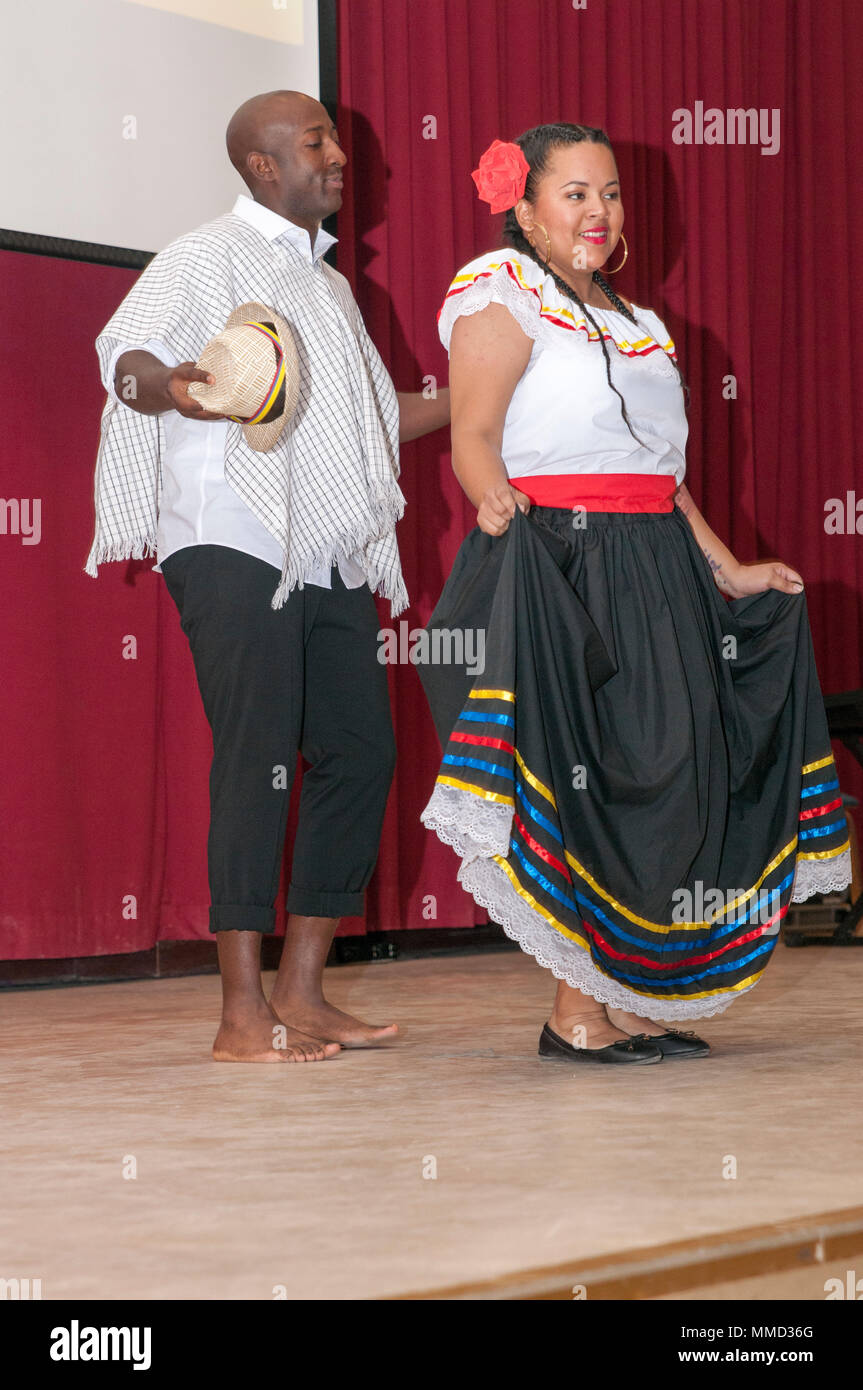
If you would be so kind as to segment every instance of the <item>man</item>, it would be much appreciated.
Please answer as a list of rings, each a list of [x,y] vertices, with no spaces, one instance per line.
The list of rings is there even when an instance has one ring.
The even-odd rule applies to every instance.
[[[319,229],[322,220],[341,206],[344,154],[324,106],[302,93],[283,91],[254,97],[241,106],[227,126],[228,155],[250,191],[225,215],[180,238],[154,257],[96,342],[107,392],[97,476],[97,527],[87,571],[96,574],[98,562],[154,553],[182,619],[214,743],[208,852],[211,931],[217,934],[224,1006],[212,1054],[218,1061],[267,1062],[322,1060],[349,1046],[372,1046],[397,1034],[397,1025],[373,1026],[333,1008],[323,997],[323,969],[340,916],[360,914],[375,861],[395,756],[385,669],[377,660],[377,617],[372,591],[390,598],[394,615],[407,605],[394,529],[405,503],[398,485],[398,444],[445,425],[449,418],[449,392],[397,394],[367,332],[346,280],[321,259],[335,239]],[[194,365],[207,341],[223,329],[230,311],[247,300],[270,306],[291,326],[301,363],[298,411],[271,452],[254,455],[236,422],[206,410],[188,394],[189,383],[214,379]],[[262,993],[260,935],[272,931],[296,749],[312,766],[304,775],[282,956],[271,1000]]]

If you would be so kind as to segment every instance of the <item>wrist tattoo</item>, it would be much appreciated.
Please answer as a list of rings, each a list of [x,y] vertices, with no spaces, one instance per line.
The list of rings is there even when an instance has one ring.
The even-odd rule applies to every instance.
[[[733,587],[727,577],[723,572],[721,563],[713,558],[708,550],[702,550],[713,573],[715,582],[720,590],[733,596]]]

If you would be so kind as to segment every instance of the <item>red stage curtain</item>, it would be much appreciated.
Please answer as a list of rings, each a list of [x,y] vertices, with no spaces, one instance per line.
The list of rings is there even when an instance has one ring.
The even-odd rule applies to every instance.
[[[588,0],[585,8],[542,0],[340,0],[339,134],[348,155],[338,264],[352,282],[369,328],[401,389],[418,389],[427,373],[445,383],[448,363],[436,333],[436,313],[454,272],[475,255],[500,245],[502,217],[491,217],[469,177],[485,147],[540,122],[562,120],[602,126],[612,140],[621,180],[630,258],[615,283],[636,303],[655,308],[671,330],[692,395],[687,483],[709,522],[742,561],[780,557],[802,572],[824,692],[863,685],[863,567],[860,536],[825,534],[825,503],[857,488],[863,529],[863,473],[854,458],[853,411],[863,384],[852,328],[863,305],[863,288],[853,271],[863,250],[863,220],[851,150],[863,134],[863,100],[850,55],[862,49],[863,7],[831,0]],[[401,767],[388,830],[409,852],[382,856],[378,888],[395,905],[419,884],[436,895],[443,921],[460,925],[475,920],[472,898],[453,888],[455,857],[446,847],[416,839],[415,824],[434,775],[437,751],[415,670],[401,668],[394,689]],[[403,487],[409,504],[399,533],[415,624],[426,621],[462,538],[476,518],[451,472],[446,438],[434,436],[403,448]],[[674,112],[706,107],[779,109],[780,149],[773,155],[749,145],[673,143]],[[837,760],[843,790],[863,797],[862,769],[838,743]],[[724,398],[728,376],[736,378],[736,399]]]
[[[499,244],[499,223],[476,198],[470,174],[485,146],[537,122],[561,118],[605,126],[621,172],[630,257],[617,283],[628,297],[657,309],[669,325],[693,393],[688,483],[711,524],[742,560],[778,554],[803,572],[824,691],[861,685],[860,537],[825,534],[825,502],[855,490],[851,404],[863,396],[859,355],[852,356],[851,327],[863,290],[850,272],[863,248],[860,202],[852,197],[845,151],[860,141],[861,95],[849,58],[863,38],[863,7],[825,0],[625,0],[578,9],[541,0],[341,0],[339,130],[350,159],[337,255],[399,389],[419,389],[428,374],[445,383],[448,365],[436,335],[435,314],[452,273],[471,256]],[[206,835],[210,738],[177,614],[151,561],[105,566],[95,582],[81,572],[92,534],[92,477],[102,396],[92,342],[135,276],[126,271],[15,253],[0,253],[0,350],[6,407],[1,442],[5,531],[0,535],[3,765],[0,864],[0,954],[7,958],[73,956],[141,950],[161,939],[207,938]],[[455,856],[418,825],[437,767],[438,749],[415,669],[390,669],[400,759],[366,920],[345,923],[347,931],[471,925],[484,916],[455,883]],[[403,486],[409,503],[399,536],[413,608],[402,616],[412,628],[425,621],[473,515],[451,475],[445,434],[403,449]],[[711,107],[780,110],[781,150],[771,156],[752,146],[674,144],[673,112]],[[15,503],[40,501],[42,539],[30,546],[14,528]],[[863,796],[861,770],[841,748],[837,758],[843,789]],[[737,378],[737,399],[722,395],[727,375]]]

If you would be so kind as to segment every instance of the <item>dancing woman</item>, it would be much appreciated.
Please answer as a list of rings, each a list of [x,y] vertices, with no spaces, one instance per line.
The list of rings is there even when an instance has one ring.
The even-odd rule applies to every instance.
[[[699,1036],[666,1025],[718,1014],[757,983],[772,953],[788,904],[850,883],[850,849],[815,663],[801,575],[782,562],[740,563],[710,528],[684,485],[688,394],[667,329],[657,314],[616,294],[601,272],[622,239],[623,213],[618,172],[609,139],[601,129],[558,123],[535,127],[509,145],[495,140],[474,175],[480,195],[505,216],[505,247],[476,258],[456,274],[439,314],[439,333],[450,354],[453,468],[477,512],[428,627],[485,633],[484,673],[443,664],[420,667],[445,755],[422,821],[458,851],[462,886],[560,983],[540,1039],[539,1055],[573,1062],[644,1063],[706,1055],[711,1049]]]

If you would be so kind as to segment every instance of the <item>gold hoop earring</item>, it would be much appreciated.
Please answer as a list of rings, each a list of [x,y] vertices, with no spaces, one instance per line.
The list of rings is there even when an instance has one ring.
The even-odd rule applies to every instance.
[[[534,223],[534,227],[539,226],[544,232],[546,243],[546,253],[545,264],[549,265],[551,256],[551,244],[549,235],[546,228],[541,224]],[[532,235],[529,235],[527,239],[532,247],[536,250],[535,244]]]
[[[628,246],[622,232],[619,239],[624,243],[624,257],[619,266],[612,270],[605,266],[602,267],[602,273],[606,273],[613,274],[622,269],[628,257]]]

